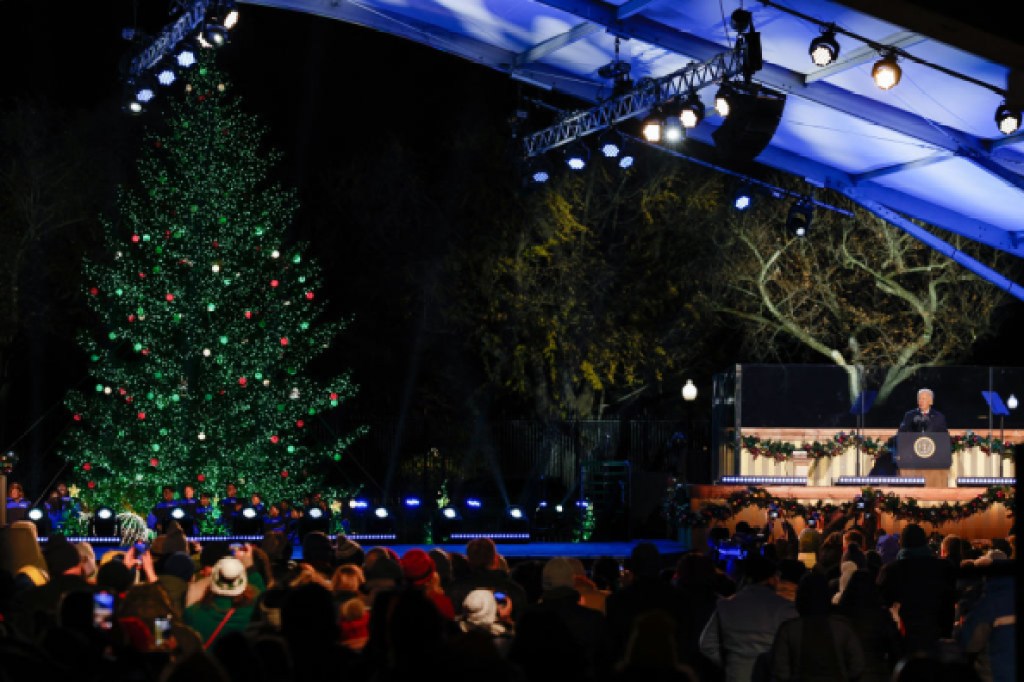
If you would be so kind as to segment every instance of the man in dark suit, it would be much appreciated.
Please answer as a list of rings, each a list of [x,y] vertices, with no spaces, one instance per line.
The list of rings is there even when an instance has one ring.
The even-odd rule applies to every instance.
[[[932,408],[934,400],[934,392],[927,388],[923,388],[918,391],[917,398],[918,407],[905,413],[898,430],[902,432],[947,432],[948,428],[945,416]]]

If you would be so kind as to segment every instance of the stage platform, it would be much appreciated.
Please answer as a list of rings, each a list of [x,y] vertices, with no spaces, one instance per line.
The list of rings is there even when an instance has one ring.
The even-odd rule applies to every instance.
[[[629,557],[634,546],[641,542],[650,542],[656,545],[667,566],[671,566],[690,547],[686,544],[667,539],[634,539],[629,541],[607,542],[550,542],[496,543],[499,554],[513,563],[526,560],[545,560],[556,556],[575,557],[587,561],[604,556],[609,556],[621,561]],[[392,549],[401,556],[412,547],[428,550],[436,547],[450,553],[465,553],[467,543],[451,544],[401,544],[382,541],[359,541],[365,551],[375,546],[385,546]],[[98,558],[109,551],[122,551],[127,548],[98,542],[93,545]],[[192,538],[201,544],[231,542],[222,537]],[[302,557],[301,546],[295,546],[292,558],[299,561]]]
[[[994,504],[985,510],[962,519],[939,523],[919,522],[927,532],[936,531],[943,535],[954,534],[966,539],[979,540],[990,540],[994,538],[1006,538],[1011,532],[1014,521],[1006,507],[1000,504]],[[933,487],[870,486],[887,494],[892,493],[904,500],[913,498],[921,508],[936,507],[944,503],[964,505],[985,492],[985,487],[963,487],[959,488]],[[792,499],[808,505],[820,502],[838,505],[851,502],[861,493],[862,486],[805,486],[757,484],[775,498]],[[697,510],[704,503],[723,504],[730,495],[749,489],[749,485],[692,485],[688,488],[692,506]],[[723,524],[733,530],[737,522],[743,520],[755,527],[765,526],[767,510],[749,506]],[[879,526],[890,532],[899,532],[911,519],[896,518],[883,512]],[[798,534],[805,526],[803,518],[789,519]]]

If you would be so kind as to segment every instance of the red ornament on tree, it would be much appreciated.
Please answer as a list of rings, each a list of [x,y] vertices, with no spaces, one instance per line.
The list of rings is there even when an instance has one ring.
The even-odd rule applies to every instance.
[[[95,487],[95,482],[93,481],[88,481],[87,483],[87,487],[91,489],[94,489]]]
[[[313,291],[309,291],[305,293],[305,298],[308,300],[313,300],[314,298],[314,293]]]
[[[279,286],[279,281],[275,279],[271,280],[270,285],[273,289]]]
[[[278,435],[271,435],[270,440],[273,444],[277,444],[280,440]]]
[[[91,287],[89,290],[90,295],[94,296],[98,295],[98,288],[96,287]]]
[[[304,425],[304,420],[297,420],[296,423],[297,428],[303,428],[305,424]]]
[[[238,381],[239,385],[244,386],[247,384],[247,378],[243,376],[238,379]]]
[[[73,420],[78,422],[82,421],[82,415],[78,413],[77,413],[73,415]]]
[[[287,337],[281,337],[280,342],[281,346],[287,346],[289,342],[289,341]]]
[[[202,474],[201,473],[197,475],[197,481],[201,483],[202,481],[203,483],[206,479],[206,477]]]
[[[84,471],[90,471],[91,469],[91,463],[85,462],[82,467]]]
[[[137,415],[138,419],[141,420],[145,420],[146,416],[145,412],[140,411]]]
[[[168,302],[173,302],[175,297],[173,293],[167,293],[165,297]]]
[[[140,242],[141,240],[140,236],[136,234],[132,234],[131,241],[136,244]]]
[[[283,470],[281,473],[281,477],[283,478],[287,478],[288,476],[289,475],[287,470]]]
[[[149,462],[151,467],[156,467],[160,464],[157,458],[151,458]]]

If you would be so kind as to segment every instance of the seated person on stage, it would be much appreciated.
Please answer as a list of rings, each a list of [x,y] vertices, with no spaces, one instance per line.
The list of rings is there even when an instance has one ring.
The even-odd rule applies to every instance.
[[[183,494],[181,498],[175,501],[175,506],[182,509],[184,513],[184,518],[179,521],[181,524],[186,535],[196,535],[195,528],[199,503],[195,496],[195,489],[193,485],[186,483],[183,487]]]
[[[61,528],[63,524],[65,511],[71,509],[72,503],[69,491],[67,485],[63,482],[59,482],[47,498],[46,503],[52,529],[57,530]]]
[[[934,402],[934,392],[927,388],[923,388],[918,391],[917,398],[918,407],[905,413],[898,430],[902,432],[944,432],[948,431],[946,420],[943,414],[931,408]]]
[[[898,465],[893,458],[892,452],[888,449],[882,449],[878,454],[875,459],[874,465],[868,474],[869,477],[896,477],[900,476],[900,470]]]
[[[221,513],[221,524],[229,529],[231,529],[239,500],[238,499],[238,493],[236,485],[232,483],[227,483],[225,487],[225,496],[218,502]]]
[[[282,514],[280,505],[275,503],[268,506],[264,526],[264,532],[273,532],[277,531],[287,533],[287,519]]]
[[[27,519],[27,513],[30,507],[29,501],[25,499],[24,490],[21,484],[17,482],[11,482],[8,487],[8,497],[6,507],[7,522],[10,523]]]
[[[161,494],[161,500],[155,505],[150,514],[148,520],[148,526],[159,533],[163,533],[167,522],[170,518],[170,512],[176,505],[174,488],[170,486],[163,486]]]
[[[199,498],[195,508],[195,515],[194,519],[198,534],[202,523],[208,518],[213,508],[213,504],[210,492],[204,491],[199,494]]]

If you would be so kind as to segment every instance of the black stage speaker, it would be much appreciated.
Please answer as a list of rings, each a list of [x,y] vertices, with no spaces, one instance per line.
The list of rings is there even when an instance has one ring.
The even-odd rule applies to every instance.
[[[761,153],[773,137],[779,124],[784,108],[786,99],[785,95],[754,86],[753,89],[740,91],[732,98],[730,114],[721,126],[712,133],[718,158],[725,163],[748,163]]]

